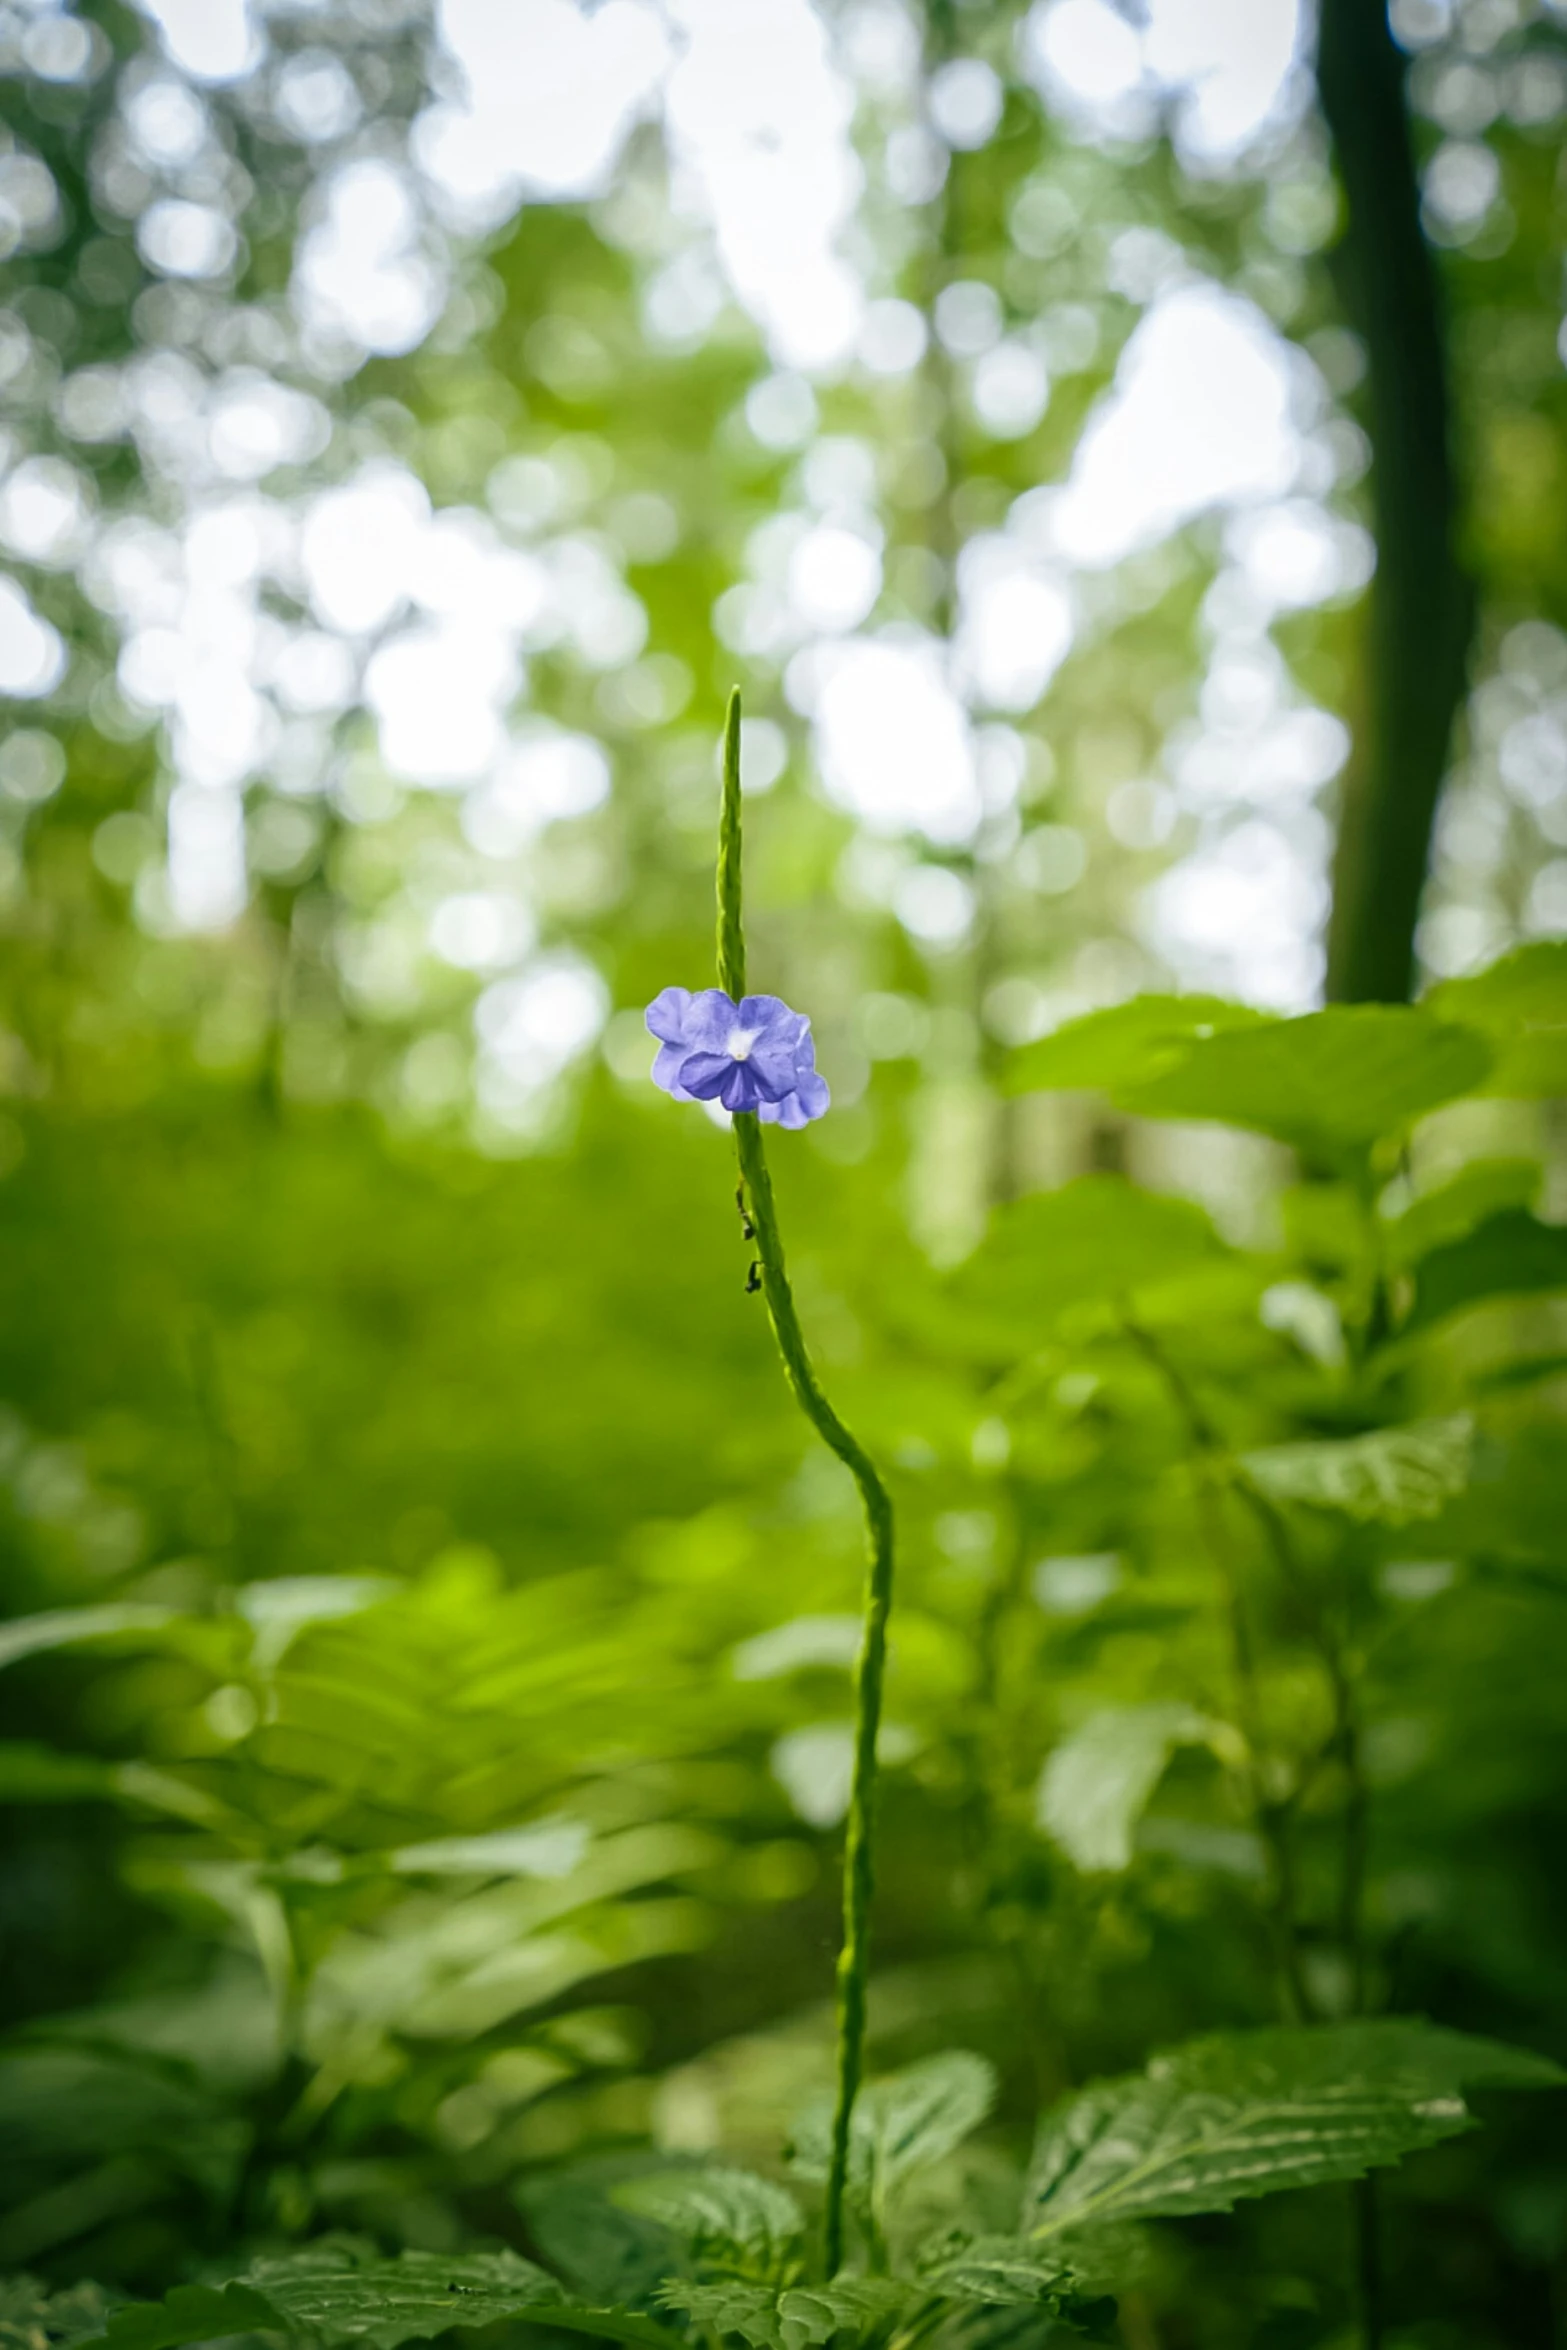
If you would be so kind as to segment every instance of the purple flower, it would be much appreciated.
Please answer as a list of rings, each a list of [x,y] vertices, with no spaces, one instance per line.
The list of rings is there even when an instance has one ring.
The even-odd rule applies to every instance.
[[[720,989],[692,992],[669,986],[647,1007],[646,1025],[661,1044],[652,1069],[653,1081],[678,1100],[717,1100],[729,1112],[754,1112],[762,1121],[796,1129],[823,1114],[830,1105],[828,1087],[816,1070],[809,1020],[772,995],[748,995],[738,1004]]]

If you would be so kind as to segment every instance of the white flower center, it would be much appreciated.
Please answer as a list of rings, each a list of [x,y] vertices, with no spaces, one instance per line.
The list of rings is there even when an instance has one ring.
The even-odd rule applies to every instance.
[[[726,1041],[726,1049],[732,1058],[738,1062],[742,1062],[748,1059],[757,1031],[736,1027],[730,1032]]]

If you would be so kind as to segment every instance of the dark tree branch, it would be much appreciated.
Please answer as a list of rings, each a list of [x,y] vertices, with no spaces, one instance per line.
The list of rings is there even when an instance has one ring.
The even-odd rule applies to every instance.
[[[1418,194],[1404,93],[1404,62],[1390,34],[1384,0],[1321,0],[1317,85],[1335,152],[1349,220],[1339,256],[1346,307],[1365,344],[1377,569],[1371,592],[1363,728],[1344,784],[1329,936],[1327,993],[1333,1000],[1406,1000],[1412,987],[1414,934],[1454,720],[1465,689],[1475,598],[1453,544],[1457,498],[1451,443],[1448,373],[1437,272],[1420,228]]]

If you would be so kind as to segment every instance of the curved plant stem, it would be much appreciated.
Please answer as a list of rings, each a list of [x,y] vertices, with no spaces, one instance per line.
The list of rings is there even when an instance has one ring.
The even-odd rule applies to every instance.
[[[737,1113],[733,1121],[744,1200],[754,1230],[763,1294],[790,1387],[801,1409],[824,1443],[848,1468],[858,1487],[867,1525],[869,1556],[862,1631],[855,1673],[855,1733],[843,1879],[843,1935],[837,1967],[837,2075],[825,2217],[825,2269],[830,2278],[842,2264],[851,2121],[862,2070],[869,1954],[869,1916],[873,1885],[874,1794],[894,1562],[894,1529],[891,1499],[872,1461],[827,1401],[808,1353],[792,1295],[759,1118],[753,1113]],[[740,706],[738,692],[731,697],[726,721],[718,867],[718,983],[737,1003],[745,991],[745,955],[742,917],[739,746]]]

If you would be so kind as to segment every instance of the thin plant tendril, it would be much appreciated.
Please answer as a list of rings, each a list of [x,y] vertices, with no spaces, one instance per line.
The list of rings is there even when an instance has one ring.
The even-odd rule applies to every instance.
[[[894,1570],[894,1526],[891,1499],[872,1461],[832,1408],[819,1383],[803,1338],[788,1277],[760,1121],[754,1112],[738,1112],[733,1119],[743,1194],[754,1230],[766,1306],[791,1389],[807,1419],[856,1480],[866,1519],[869,1553],[862,1631],[855,1672],[855,1732],[851,1794],[847,1820],[843,1885],[843,1934],[837,1966],[837,2072],[824,2226],[825,2271],[830,2279],[842,2265],[851,2121],[862,2074],[869,1956],[869,1917],[873,1888],[873,1833],[877,1752]],[[737,1003],[746,991],[741,872],[740,697],[731,696],[726,720],[718,862],[718,980]]]

